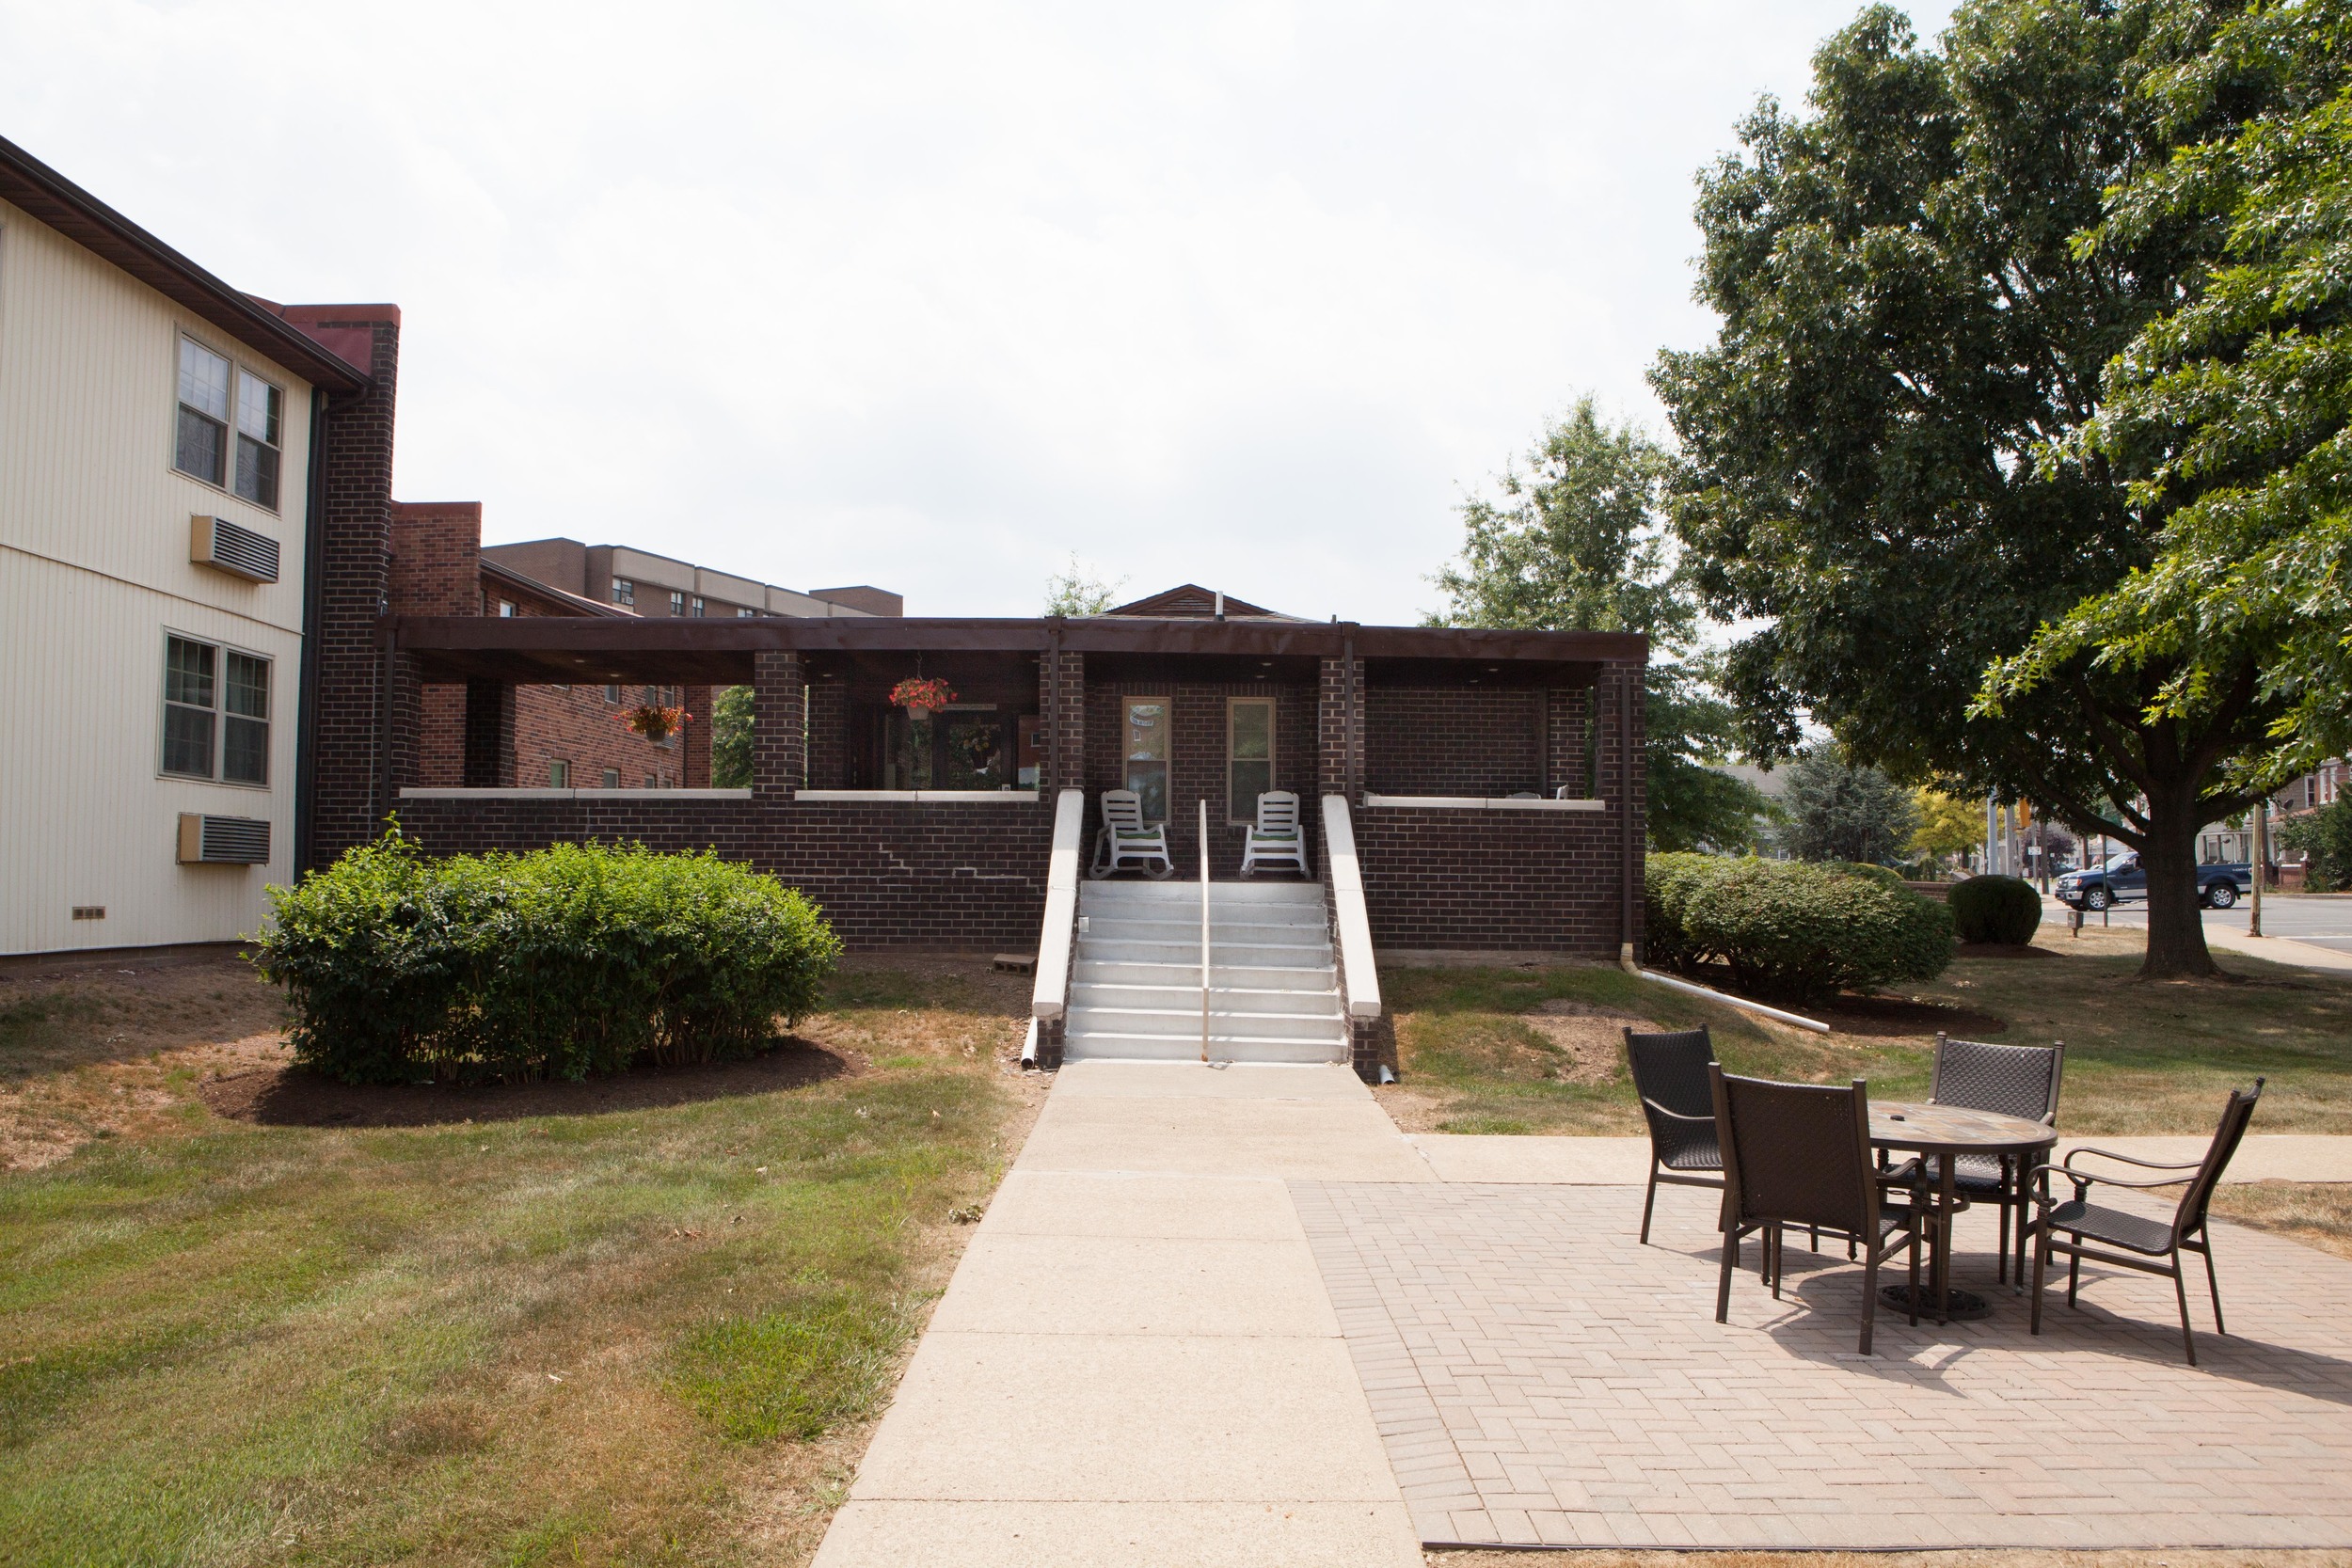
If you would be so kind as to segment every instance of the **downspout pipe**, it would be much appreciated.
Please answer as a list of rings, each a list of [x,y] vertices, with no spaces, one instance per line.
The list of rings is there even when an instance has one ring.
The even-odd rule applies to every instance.
[[[313,863],[315,834],[313,800],[316,772],[315,749],[323,614],[326,480],[326,440],[329,393],[314,387],[310,405],[303,559],[302,642],[297,691],[294,868],[296,879]]]

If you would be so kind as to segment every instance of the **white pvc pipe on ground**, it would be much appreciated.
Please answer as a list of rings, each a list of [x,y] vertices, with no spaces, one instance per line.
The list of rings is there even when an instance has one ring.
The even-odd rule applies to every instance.
[[[1830,1033],[1830,1026],[1823,1022],[1643,969],[1629,957],[1622,959],[1622,968],[1638,977],[1680,991],[1817,1033]]]

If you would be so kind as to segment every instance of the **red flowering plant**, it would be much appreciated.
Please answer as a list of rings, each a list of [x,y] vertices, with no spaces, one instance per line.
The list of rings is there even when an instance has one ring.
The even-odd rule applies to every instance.
[[[891,689],[889,699],[892,704],[908,709],[913,718],[922,721],[957,699],[947,681],[940,678],[918,677],[903,679]]]
[[[622,717],[626,728],[657,743],[663,741],[673,735],[681,732],[691,721],[691,715],[684,706],[669,706],[647,704],[628,710]]]

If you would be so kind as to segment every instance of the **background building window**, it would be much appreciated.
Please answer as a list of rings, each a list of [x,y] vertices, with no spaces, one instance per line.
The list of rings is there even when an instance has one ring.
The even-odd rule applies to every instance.
[[[693,618],[704,618],[707,612],[705,599],[700,596],[693,596],[690,602],[690,615]]]
[[[252,785],[267,785],[270,716],[270,659],[173,635],[167,638],[162,771],[169,774]]]
[[[215,485],[224,483],[231,370],[230,361],[190,339],[180,339],[178,387],[179,404],[175,464],[179,469]]]
[[[609,684],[604,687],[604,702],[617,705],[622,702],[622,688],[616,684]]]
[[[612,599],[616,605],[634,607],[634,583],[629,579],[616,577],[612,580]]]
[[[571,787],[570,762],[559,759],[549,761],[549,788],[564,789]]]
[[[670,614],[674,617],[683,617],[686,612],[686,596],[682,592],[673,591],[669,595]]]
[[[1270,699],[1232,699],[1229,703],[1228,768],[1229,771],[1229,821],[1255,823],[1257,796],[1272,789],[1274,767],[1275,703]]]
[[[751,609],[739,607],[736,611],[737,618],[746,618],[755,616],[756,612]]]
[[[619,771],[613,768],[605,768],[602,773],[602,787],[608,789],[617,789],[621,787]]]
[[[497,617],[501,618],[513,618],[516,613],[516,608],[513,602],[501,599],[497,602]]]
[[[279,388],[248,372],[240,372],[234,493],[275,511],[278,503],[282,397]]]

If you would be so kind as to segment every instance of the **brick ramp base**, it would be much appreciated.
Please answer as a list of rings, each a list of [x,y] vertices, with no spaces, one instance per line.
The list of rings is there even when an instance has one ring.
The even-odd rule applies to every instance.
[[[1881,1311],[1875,1357],[1854,1355],[1860,1269],[1790,1246],[1787,1301],[1775,1302],[1750,1267],[1735,1278],[1729,1323],[1712,1322],[1718,1256],[1708,1196],[1662,1191],[1654,1246],[1635,1243],[1641,1188],[1294,1182],[1291,1189],[1419,1532],[1427,1544],[1887,1549],[2352,1546],[2352,1263],[2237,1227],[2217,1227],[2217,1246],[2232,1337],[2217,1338],[2200,1276],[2191,1287],[2201,1367],[2183,1365],[2170,1282],[2087,1266],[2082,1311],[2051,1292],[2042,1338],[2027,1336],[2026,1301],[1993,1284],[1993,1216],[1963,1215],[1955,1282],[1994,1294],[1993,1318],[1941,1329]]]

